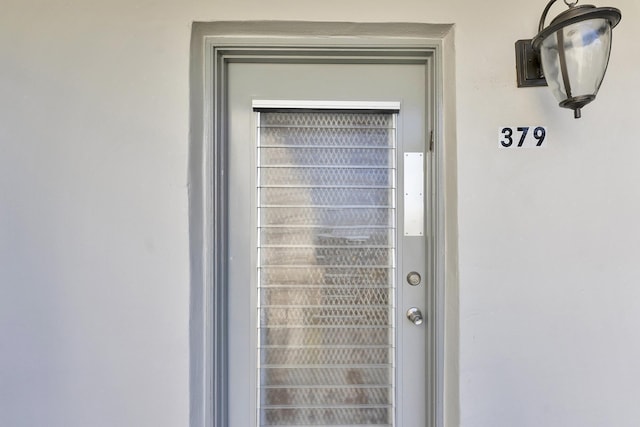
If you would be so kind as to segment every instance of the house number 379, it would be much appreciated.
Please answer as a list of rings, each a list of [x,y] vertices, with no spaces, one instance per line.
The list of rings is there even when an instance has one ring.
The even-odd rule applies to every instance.
[[[499,128],[499,141],[502,147],[508,148],[511,147],[541,147],[546,137],[546,128],[542,126],[533,127],[527,126],[523,126],[521,127],[503,127]]]

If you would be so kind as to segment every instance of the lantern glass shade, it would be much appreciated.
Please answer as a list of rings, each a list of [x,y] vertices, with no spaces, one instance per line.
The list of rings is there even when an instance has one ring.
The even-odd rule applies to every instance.
[[[596,18],[577,22],[564,27],[546,37],[540,45],[540,52],[543,71],[548,84],[561,106],[569,108],[579,108],[594,99],[605,75],[611,48],[611,25],[608,19]]]

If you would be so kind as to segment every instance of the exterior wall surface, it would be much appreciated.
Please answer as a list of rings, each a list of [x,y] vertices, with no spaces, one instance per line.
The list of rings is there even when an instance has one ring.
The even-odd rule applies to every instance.
[[[459,419],[449,417],[449,425],[500,427],[636,426],[640,417],[640,262],[640,177],[636,98],[640,93],[637,75],[640,4],[635,0],[615,0],[601,5],[621,8],[624,18],[614,33],[612,60],[598,99],[576,121],[569,110],[560,110],[547,88],[516,89],[513,42],[533,36],[545,2],[437,0],[183,0],[4,0],[0,17],[0,425],[15,427],[188,426],[189,418],[189,252],[188,231],[189,52],[192,21],[272,20],[455,23],[457,150],[458,154],[459,308]],[[497,128],[504,126],[547,125],[546,149],[499,149]]]

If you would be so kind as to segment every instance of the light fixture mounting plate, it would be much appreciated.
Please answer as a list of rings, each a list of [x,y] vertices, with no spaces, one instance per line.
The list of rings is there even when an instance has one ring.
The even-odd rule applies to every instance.
[[[518,87],[535,87],[548,86],[547,82],[543,75],[542,68],[540,61],[539,54],[533,49],[531,39],[517,40],[515,44],[516,60],[517,84]]]

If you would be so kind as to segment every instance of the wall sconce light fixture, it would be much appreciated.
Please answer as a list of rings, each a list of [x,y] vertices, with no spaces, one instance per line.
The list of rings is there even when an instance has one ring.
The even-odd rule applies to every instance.
[[[516,63],[518,87],[549,86],[562,107],[574,110],[574,118],[580,118],[582,107],[594,100],[604,77],[609,60],[612,36],[612,29],[621,21],[621,12],[615,7],[596,7],[592,5],[577,5],[578,1],[563,1],[570,8],[560,14],[544,29],[544,24],[550,8],[558,0],[551,0],[544,9],[539,24],[538,34],[532,39],[516,41]]]

